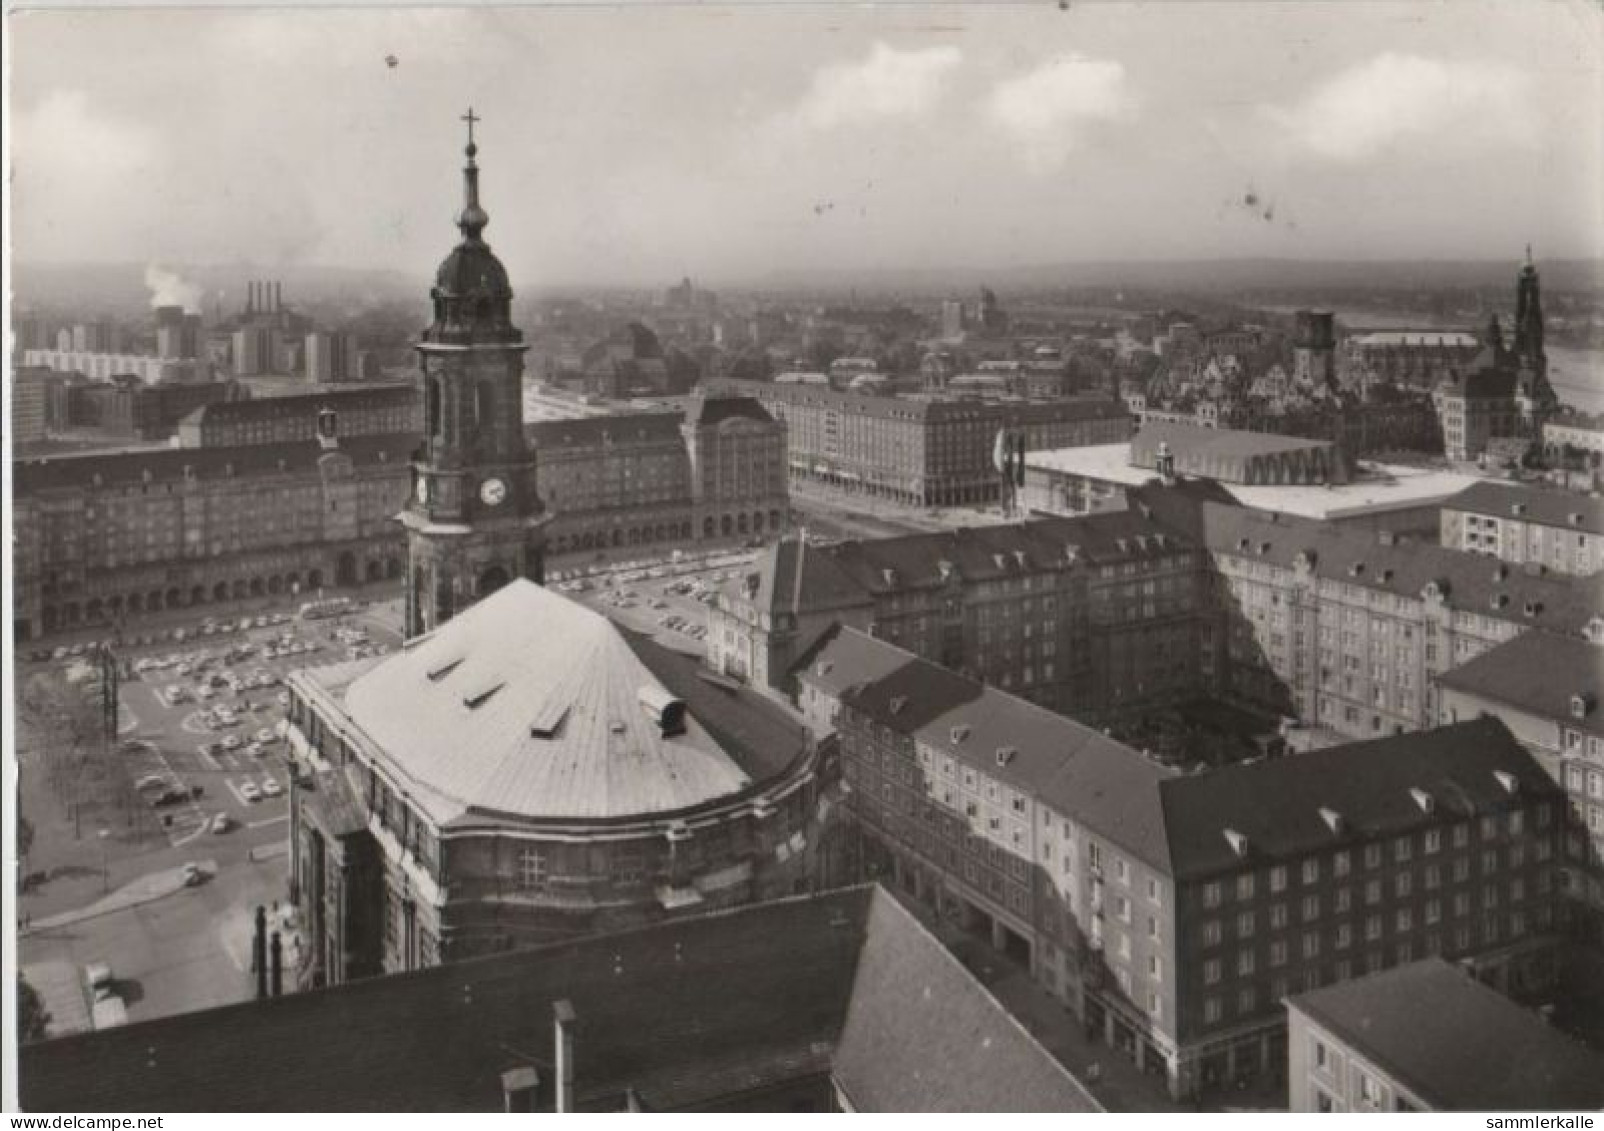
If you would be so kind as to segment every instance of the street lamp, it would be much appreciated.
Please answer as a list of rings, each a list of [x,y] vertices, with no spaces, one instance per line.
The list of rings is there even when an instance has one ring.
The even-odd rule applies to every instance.
[[[109,892],[109,847],[110,829],[102,828],[97,832],[102,846],[103,878],[103,894]]]

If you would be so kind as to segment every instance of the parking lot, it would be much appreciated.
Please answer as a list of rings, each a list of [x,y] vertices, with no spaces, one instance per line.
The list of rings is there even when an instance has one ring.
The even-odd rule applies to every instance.
[[[284,608],[237,618],[211,618],[142,635],[126,636],[115,648],[122,677],[119,757],[142,802],[154,811],[168,843],[177,847],[208,833],[219,835],[268,829],[286,820],[287,767],[283,757],[284,675],[300,668],[382,653],[398,644],[398,637],[356,604],[334,606],[341,615],[304,620]],[[28,663],[43,668],[80,662],[94,654],[96,640],[29,653]],[[281,829],[246,837],[254,843],[284,833]]]
[[[652,636],[661,644],[689,654],[704,655],[708,608],[718,588],[748,570],[757,555],[745,551],[722,553],[696,560],[643,560],[587,570],[554,573],[549,582],[552,588],[603,613],[626,627]]]

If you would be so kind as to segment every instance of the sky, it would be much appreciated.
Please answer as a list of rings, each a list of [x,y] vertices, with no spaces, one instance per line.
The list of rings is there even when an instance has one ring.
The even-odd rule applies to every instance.
[[[84,10],[13,14],[9,19],[13,249],[21,262],[142,262],[173,271],[195,263],[317,264],[429,272],[456,239],[466,107],[475,108],[489,240],[519,284],[658,284],[685,274],[710,283],[759,280],[773,271],[976,268],[1112,260],[1242,258],[1518,259],[1529,241],[1540,258],[1604,256],[1604,6],[1581,0],[1116,3],[1046,0],[1019,4],[577,6],[507,9]]]

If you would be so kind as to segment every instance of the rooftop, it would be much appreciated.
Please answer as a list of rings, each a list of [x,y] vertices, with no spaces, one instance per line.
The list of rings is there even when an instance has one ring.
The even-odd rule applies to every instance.
[[[1155,422],[1143,426],[1131,442],[1132,463],[1145,464],[1156,458],[1158,446],[1166,442],[1178,460],[1189,456],[1199,458],[1258,457],[1295,452],[1318,451],[1333,448],[1332,441],[1230,429],[1215,429],[1192,424]]]
[[[171,448],[17,459],[12,462],[14,492],[17,497],[54,489],[180,481],[191,475],[199,479],[249,476],[277,472],[305,472],[330,453],[314,440],[214,448]],[[359,467],[377,464],[406,465],[419,441],[413,434],[344,437],[337,450]]]
[[[414,798],[437,824],[479,817],[544,820],[621,818],[682,810],[736,794],[784,771],[804,752],[803,732],[774,706],[753,692],[732,690],[702,679],[694,661],[625,631],[597,612],[520,578],[379,662],[334,693],[342,708],[414,792]],[[683,729],[662,725],[666,702],[683,703]]]
[[[1507,801],[1512,794],[1504,775],[1519,796],[1563,798],[1563,792],[1499,720],[1486,718],[1452,725],[1171,778],[1161,782],[1164,818],[1176,877],[1189,878],[1231,872],[1253,858],[1286,859],[1364,839],[1371,839],[1484,811]],[[1430,812],[1413,791],[1430,795]],[[1227,829],[1243,839],[1234,844],[1226,837]],[[1327,812],[1338,818],[1335,828]]]
[[[825,664],[844,670],[874,669],[879,675],[845,693],[843,701],[873,720],[976,769],[1044,803],[1114,841],[1154,867],[1169,871],[1170,858],[1156,784],[1174,774],[1127,746],[1075,721],[902,651],[902,664],[887,673],[886,644],[848,627],[821,650],[808,669],[811,674]]]
[[[1474,476],[1449,471],[1367,463],[1361,466],[1360,475],[1348,483],[1324,485],[1263,485],[1225,484],[1229,493],[1246,507],[1327,521],[1434,505],[1444,502],[1479,480]]]
[[[1559,490],[1503,483],[1478,479],[1447,504],[1451,509],[1509,519],[1518,518],[1527,522],[1571,529],[1593,534],[1604,533],[1604,498],[1577,494]]]
[[[1604,691],[1604,646],[1582,638],[1539,632],[1521,634],[1436,677],[1439,686],[1465,692],[1547,719],[1562,719],[1567,727],[1604,737],[1604,720],[1598,708],[1598,698]],[[1580,697],[1581,716],[1576,715],[1576,697]]]
[[[1296,569],[1300,558],[1316,576],[1379,592],[1417,599],[1432,586],[1450,608],[1559,632],[1576,632],[1604,606],[1604,578],[1550,574],[1424,542],[1385,544],[1368,530],[1292,518],[1203,501],[1199,514],[1204,541],[1212,553],[1262,560],[1283,569]]]
[[[1592,1111],[1604,1106],[1604,1059],[1564,1037],[1534,1015],[1440,958],[1432,958],[1294,996],[1288,1003],[1435,1109],[1454,1111]]]
[[[1026,452],[1026,469],[1038,469],[1130,486],[1139,485],[1157,479],[1157,473],[1151,469],[1132,466],[1130,459],[1131,446],[1129,442],[1064,448]]]
[[[866,887],[808,896],[251,1003],[192,1013],[26,1046],[19,1053],[20,1099],[28,1110],[361,1111],[500,1111],[502,1072],[533,1067],[539,1075],[537,1109],[551,1110],[553,1005],[566,999],[574,1008],[575,1096],[579,1110],[616,1110],[627,1089],[650,1111],[683,1108],[831,1074],[860,1111],[1098,1111],[1094,1100],[912,916],[879,888]]]
[[[1440,330],[1413,330],[1401,329],[1373,331],[1352,336],[1348,340],[1362,347],[1410,347],[1447,348],[1457,350],[1479,349],[1480,341],[1477,335],[1468,331]]]

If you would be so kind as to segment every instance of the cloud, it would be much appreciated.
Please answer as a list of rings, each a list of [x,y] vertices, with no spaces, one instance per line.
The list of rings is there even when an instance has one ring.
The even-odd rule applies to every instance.
[[[988,98],[987,109],[991,120],[1020,145],[1026,163],[1037,169],[1055,169],[1081,144],[1089,127],[1127,119],[1134,114],[1138,105],[1121,62],[1072,55],[1053,60],[1027,73],[999,83]]]
[[[802,123],[816,129],[827,129],[842,125],[860,125],[888,119],[906,120],[921,117],[937,103],[949,74],[960,64],[963,55],[958,48],[947,46],[900,51],[877,42],[864,60],[826,64],[819,68],[795,116]]]
[[[1295,145],[1315,156],[1337,162],[1357,162],[1380,154],[1396,146],[1432,139],[1456,147],[1529,143],[1542,118],[1533,105],[1532,81],[1524,72],[1504,63],[1438,60],[1415,55],[1387,53],[1335,75],[1292,108],[1270,108],[1267,115],[1287,132]]]

